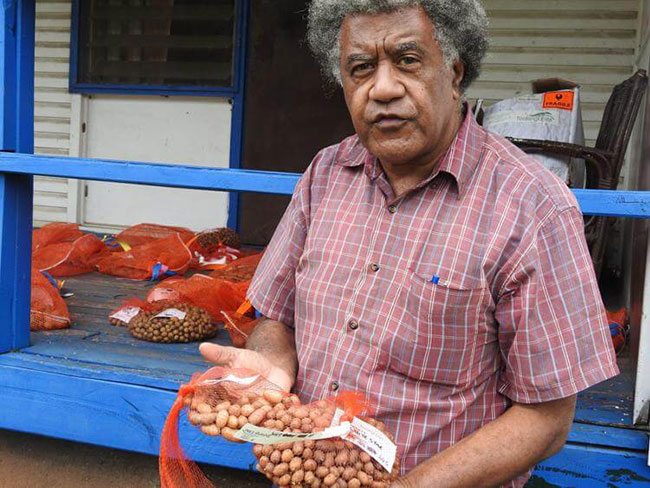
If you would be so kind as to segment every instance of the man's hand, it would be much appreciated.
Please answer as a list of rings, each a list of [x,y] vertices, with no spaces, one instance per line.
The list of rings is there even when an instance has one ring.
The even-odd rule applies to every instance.
[[[256,372],[286,391],[290,391],[295,381],[298,367],[294,334],[294,330],[280,322],[263,318],[256,326],[247,340],[246,349],[240,349],[232,347],[225,347],[209,343],[200,344],[200,353],[208,360],[220,365],[232,368],[246,368]]]
[[[213,362],[219,365],[231,368],[246,368],[258,373],[284,390],[288,392],[293,384],[293,380],[285,370],[277,366],[264,356],[258,352],[246,349],[240,349],[232,347],[225,347],[210,343],[202,343],[199,348],[201,353],[206,360]]]
[[[391,484],[389,488],[411,488],[411,487],[408,483],[408,482],[403,481],[400,479],[398,479]]]

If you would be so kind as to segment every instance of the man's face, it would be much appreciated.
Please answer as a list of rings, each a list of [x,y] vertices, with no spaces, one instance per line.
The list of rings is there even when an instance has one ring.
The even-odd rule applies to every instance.
[[[463,75],[463,65],[459,60],[449,67],[444,63],[442,52],[436,39],[433,25],[424,11],[419,6],[385,14],[348,16],[343,23],[341,31],[341,74],[344,93],[353,124],[363,144],[386,165],[429,165],[442,154],[452,139],[458,126],[459,102],[461,95],[459,85]]]

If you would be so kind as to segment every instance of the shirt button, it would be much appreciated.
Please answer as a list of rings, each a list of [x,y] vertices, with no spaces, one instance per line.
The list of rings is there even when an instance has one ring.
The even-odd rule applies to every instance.
[[[395,205],[391,205],[388,207],[388,211],[392,214],[396,213],[397,211],[397,207]]]
[[[373,272],[377,272],[380,268],[377,264],[374,263],[370,265],[370,270]]]
[[[358,329],[359,325],[357,321],[355,320],[350,320],[348,323],[348,325],[351,330],[355,330]]]
[[[330,386],[330,388],[332,391],[336,391],[338,390],[340,386],[338,382],[337,381],[333,381]]]

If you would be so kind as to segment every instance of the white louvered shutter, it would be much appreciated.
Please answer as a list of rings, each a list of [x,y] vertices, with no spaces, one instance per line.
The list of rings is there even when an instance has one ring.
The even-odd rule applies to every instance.
[[[70,150],[71,96],[68,91],[71,4],[71,0],[36,0],[35,83],[35,154],[41,154],[69,156]],[[69,212],[69,180],[60,178],[35,177],[34,210],[33,217],[36,225],[57,221],[67,221]]]
[[[469,99],[484,98],[487,106],[499,100],[530,92],[530,81],[537,78],[558,77],[573,81],[581,85],[581,98],[586,144],[593,145],[597,136],[604,107],[614,86],[632,75],[637,37],[639,0],[549,0],[542,2],[535,0],[482,0],[490,18],[491,46],[480,78],[468,92]]]

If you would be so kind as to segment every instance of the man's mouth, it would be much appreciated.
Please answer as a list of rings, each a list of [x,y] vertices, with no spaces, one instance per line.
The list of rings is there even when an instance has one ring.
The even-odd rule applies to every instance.
[[[396,114],[381,114],[373,119],[373,123],[376,127],[387,130],[392,129],[398,129],[409,121],[409,120]]]

